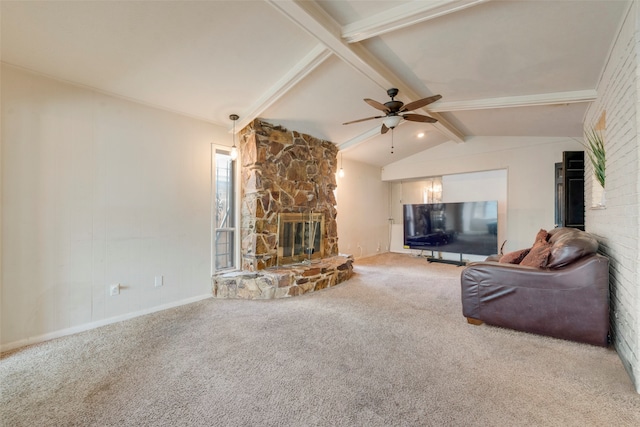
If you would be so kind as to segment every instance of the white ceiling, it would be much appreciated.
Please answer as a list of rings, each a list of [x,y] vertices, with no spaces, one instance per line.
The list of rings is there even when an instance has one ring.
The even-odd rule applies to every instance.
[[[447,141],[463,142],[473,136],[582,136],[582,119],[589,102],[595,98],[597,83],[616,35],[629,6],[629,1],[506,1],[490,0],[334,1],[256,0],[252,1],[1,1],[1,53],[3,62],[97,90],[197,118],[230,128],[229,114],[240,114],[239,129],[256,117],[336,143],[347,157],[380,167]],[[393,131],[394,154],[390,154],[391,132],[380,136],[381,118],[345,126],[341,123],[380,114],[362,100],[368,97],[383,103],[389,100],[385,90],[393,86],[401,90],[397,98],[405,103],[438,93],[443,99],[415,112],[439,118],[435,125],[405,121]]]

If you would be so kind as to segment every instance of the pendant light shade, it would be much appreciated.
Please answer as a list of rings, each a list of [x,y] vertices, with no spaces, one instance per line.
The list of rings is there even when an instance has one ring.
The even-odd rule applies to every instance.
[[[340,178],[344,177],[345,173],[344,173],[342,157],[342,153],[341,152],[340,161],[340,168],[338,174],[338,175]]]

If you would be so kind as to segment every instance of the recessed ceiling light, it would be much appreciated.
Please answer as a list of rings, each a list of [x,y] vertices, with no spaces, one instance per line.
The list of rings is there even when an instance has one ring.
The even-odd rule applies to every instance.
[[[418,139],[419,138],[423,138],[425,135],[425,133],[423,132],[421,132],[417,134]]]

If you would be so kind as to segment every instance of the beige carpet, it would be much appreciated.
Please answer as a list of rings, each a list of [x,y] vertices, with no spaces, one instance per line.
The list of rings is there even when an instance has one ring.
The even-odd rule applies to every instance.
[[[0,366],[2,426],[615,426],[640,426],[640,400],[614,350],[563,341],[491,327],[467,325],[461,313],[458,266],[434,264],[407,255],[387,254],[356,261],[354,278],[334,288],[292,299],[269,301],[207,300],[4,354]]]

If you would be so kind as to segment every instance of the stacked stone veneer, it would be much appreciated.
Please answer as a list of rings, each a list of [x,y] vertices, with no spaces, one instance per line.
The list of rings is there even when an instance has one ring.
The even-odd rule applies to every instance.
[[[335,199],[334,192],[336,187],[335,174],[337,166],[337,148],[333,143],[295,132],[256,119],[240,132],[242,202],[241,206],[242,269],[246,271],[256,271],[279,265],[277,250],[278,242],[278,217],[280,213],[324,213],[324,253],[326,257],[338,255],[338,246]]]
[[[218,298],[270,299],[295,296],[331,287],[349,279],[353,273],[353,258],[349,255],[339,255],[336,218],[337,214],[334,192],[336,186],[337,148],[333,143],[285,129],[256,119],[240,132],[241,204],[242,271],[216,275],[213,279],[213,295]],[[324,259],[292,265],[283,265],[278,258],[278,221],[280,213],[294,213],[307,214],[311,212],[324,214]]]
[[[214,297],[221,298],[270,299],[296,296],[334,286],[349,279],[353,273],[352,263],[353,259],[350,255],[330,257],[307,265],[297,265],[267,269],[259,272],[236,272],[224,274],[214,277],[213,290]]]

